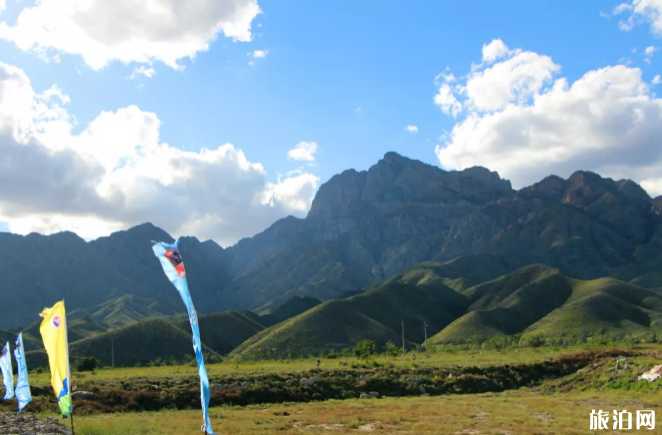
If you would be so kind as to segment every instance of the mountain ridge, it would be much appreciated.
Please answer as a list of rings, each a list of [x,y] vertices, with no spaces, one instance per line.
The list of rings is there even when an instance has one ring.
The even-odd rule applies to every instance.
[[[297,296],[327,300],[374,285],[426,261],[444,263],[453,259],[484,255],[502,256],[517,268],[540,262],[582,280],[609,276],[651,287],[662,287],[662,276],[657,272],[662,258],[662,197],[652,199],[640,186],[629,180],[612,180],[587,171],[577,171],[566,179],[552,175],[517,191],[496,173],[480,167],[451,172],[390,152],[366,171],[346,170],[320,186],[306,218],[285,217],[258,234],[225,249],[214,242],[185,236],[179,239],[192,297],[201,315],[227,310],[259,310]],[[0,266],[6,285],[0,296],[0,305],[13,306],[10,314],[0,320],[0,328],[8,329],[37,320],[42,308],[64,298],[69,310],[90,308],[126,294],[148,299],[177,299],[177,294],[165,277],[151,250],[151,241],[172,241],[172,236],[148,222],[87,243],[73,233],[60,233],[49,236],[0,234],[0,249],[12,253]],[[466,277],[445,278],[447,284],[461,287]]]

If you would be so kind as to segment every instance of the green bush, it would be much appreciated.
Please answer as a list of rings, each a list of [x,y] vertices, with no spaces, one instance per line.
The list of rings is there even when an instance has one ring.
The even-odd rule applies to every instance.
[[[393,343],[392,341],[388,341],[384,346],[384,354],[395,357],[399,355],[400,353],[400,348]]]
[[[94,357],[83,357],[78,360],[76,365],[79,372],[84,372],[88,371],[90,372],[95,370],[99,365],[99,360]]]
[[[375,341],[371,340],[363,340],[358,342],[356,346],[354,347],[353,352],[356,357],[360,358],[365,359],[375,354],[376,346]]]

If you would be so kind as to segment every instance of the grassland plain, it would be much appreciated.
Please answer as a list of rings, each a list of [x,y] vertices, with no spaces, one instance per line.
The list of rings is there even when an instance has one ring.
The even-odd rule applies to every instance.
[[[567,347],[510,348],[499,350],[466,350],[451,352],[431,352],[429,358],[425,358],[420,353],[414,361],[410,352],[405,356],[392,357],[381,355],[371,358],[370,362],[362,362],[353,357],[325,358],[320,359],[322,369],[337,369],[353,363],[370,366],[373,362],[382,365],[392,364],[400,368],[416,366],[423,368],[430,367],[444,367],[456,365],[495,365],[533,363],[553,359],[563,355],[604,348],[600,345],[582,345]],[[237,374],[270,373],[279,373],[308,370],[315,367],[316,359],[294,359],[292,360],[267,360],[252,362],[235,362],[227,360],[222,363],[206,365],[209,376],[221,376]],[[92,382],[97,380],[126,379],[142,377],[156,378],[176,376],[197,376],[197,368],[194,364],[154,367],[106,368],[87,373],[74,372],[72,376],[74,383],[79,379]],[[39,373],[32,372],[29,377],[34,385],[47,385],[50,381],[50,376],[47,372]],[[655,344],[631,345],[623,344],[617,348],[628,350],[633,349],[651,351],[662,349],[662,346]]]
[[[245,406],[212,406],[211,414],[216,433],[223,434],[366,433],[401,434],[586,434],[595,432],[589,430],[589,413],[596,408],[611,413],[614,409],[631,411],[651,409],[661,416],[662,390],[658,385],[636,380],[641,373],[662,361],[662,345],[621,346],[620,348],[569,374],[500,393],[435,395],[419,394],[415,396],[316,401],[305,403],[256,404]],[[123,434],[178,434],[199,433],[200,411],[194,409],[149,412],[111,413],[80,415],[76,420],[79,433],[90,435]],[[477,350],[434,354],[428,359],[395,358],[381,357],[374,359],[377,364],[389,364],[402,369],[417,368],[446,369],[460,366],[475,367],[532,364],[587,350],[586,346],[570,348],[525,348],[497,350]],[[233,364],[227,363],[210,365],[209,369],[212,379],[221,376],[236,378],[256,375],[296,373],[303,377],[314,365],[314,360],[299,360]],[[179,376],[195,376],[195,368],[187,366],[101,370],[93,374],[73,373],[74,382],[104,383],[122,378],[125,383],[140,383],[145,376],[167,380]],[[325,359],[319,373],[324,376],[352,361],[345,359]],[[47,387],[48,379],[45,374],[33,375],[33,385],[42,384]],[[615,354],[633,355],[618,364]],[[606,433],[628,433],[637,431],[602,431]],[[646,433],[662,433],[659,427]],[[190,399],[199,400],[199,395],[193,394]]]
[[[315,434],[372,433],[376,434],[493,435],[528,435],[545,434],[568,435],[592,434],[597,432],[589,430],[589,416],[592,409],[602,409],[611,413],[613,409],[633,411],[645,409],[656,410],[660,416],[662,395],[659,391],[638,392],[628,391],[592,391],[561,393],[550,395],[525,390],[491,394],[362,400],[358,399],[300,404],[281,404],[270,406],[227,407],[213,408],[210,413],[216,434],[246,435],[251,434]],[[76,420],[80,432],[86,435],[178,435],[199,434],[200,411],[160,411],[162,412],[85,416]],[[656,426],[655,430],[623,431],[602,430],[596,433],[614,434],[621,433],[662,433],[662,427]]]

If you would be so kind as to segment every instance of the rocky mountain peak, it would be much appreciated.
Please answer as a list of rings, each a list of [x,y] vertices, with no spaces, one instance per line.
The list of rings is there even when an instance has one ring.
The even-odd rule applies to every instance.
[[[426,198],[444,198],[457,201],[461,199],[483,203],[513,192],[510,181],[501,179],[498,174],[482,167],[474,167],[459,171],[448,172],[429,164],[404,157],[394,152],[387,152],[381,160],[366,171],[349,170],[333,177],[319,188],[308,215],[309,218],[321,218],[344,214],[349,210],[393,210],[405,203],[420,201]]]
[[[627,179],[625,180],[621,180],[617,182],[618,188],[618,192],[629,197],[637,199],[649,200],[651,199],[647,192],[639,185],[631,180]]]
[[[564,195],[568,185],[568,181],[561,178],[555,175],[551,175],[546,177],[541,181],[523,189],[520,191],[525,194],[529,193],[549,200],[557,201],[561,199]]]
[[[603,178],[599,175],[588,171],[577,171],[569,177],[567,189],[562,202],[579,207],[587,206],[601,197],[608,192],[613,192],[618,189],[618,185],[611,179],[607,178]]]

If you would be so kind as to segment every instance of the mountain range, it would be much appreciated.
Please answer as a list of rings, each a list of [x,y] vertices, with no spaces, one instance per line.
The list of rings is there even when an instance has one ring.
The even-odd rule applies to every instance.
[[[435,342],[449,342],[470,324],[478,335],[488,330],[498,334],[549,329],[551,313],[567,320],[577,313],[598,319],[589,307],[611,306],[616,312],[630,312],[629,326],[646,324],[654,329],[657,309],[650,305],[662,284],[662,197],[653,199],[639,185],[629,180],[614,180],[580,170],[566,179],[552,175],[531,186],[516,191],[496,173],[480,167],[450,172],[390,152],[367,171],[346,170],[321,186],[306,218],[287,217],[278,221],[264,231],[227,248],[191,237],[182,237],[180,243],[193,300],[202,315],[229,310],[263,318],[250,330],[257,334],[236,353],[255,347],[269,349],[282,347],[271,334],[276,327],[281,340],[292,335],[286,329],[291,323],[304,332],[314,316],[353,324],[355,333],[327,338],[329,343],[349,343],[369,329],[381,340],[394,339],[399,330],[369,313],[369,306],[382,305],[395,319],[402,297],[418,301],[420,315],[411,314],[411,322],[426,320],[436,332]],[[173,242],[171,235],[148,223],[89,242],[72,233],[15,235],[0,233],[0,247],[5,253],[0,269],[3,279],[0,306],[4,308],[0,329],[12,330],[39,320],[38,312],[64,297],[69,313],[97,333],[159,316],[178,321],[186,320],[183,307],[151,249],[151,240]],[[268,321],[265,315],[300,303],[299,307]],[[545,300],[545,307],[531,308],[527,298]],[[637,304],[623,295],[642,291]],[[513,280],[506,291],[493,280]],[[406,339],[420,343],[421,328]],[[221,345],[206,344],[224,354],[229,351]],[[651,319],[647,324],[636,311],[641,309]],[[268,336],[276,341],[258,345]],[[437,307],[431,300],[445,301]],[[568,303],[573,307],[557,312]]]

